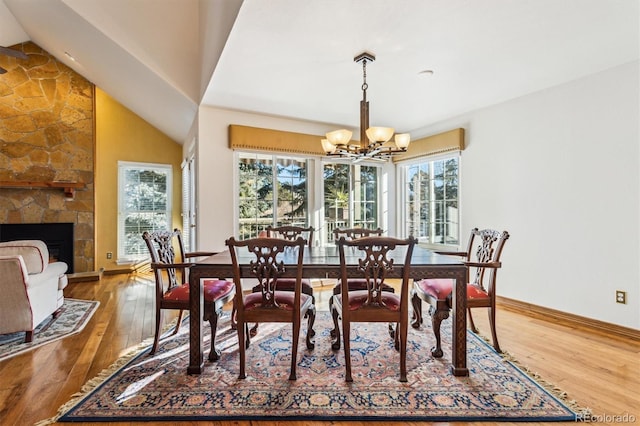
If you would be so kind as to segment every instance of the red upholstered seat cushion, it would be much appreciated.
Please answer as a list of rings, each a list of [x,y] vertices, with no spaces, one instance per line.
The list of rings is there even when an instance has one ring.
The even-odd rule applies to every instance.
[[[368,296],[368,290],[356,290],[348,292],[349,310],[356,310],[362,307],[366,301]],[[382,301],[389,310],[396,311],[400,311],[400,297],[394,293],[383,291],[382,294]],[[338,295],[335,295],[335,303],[342,305],[342,294]]]
[[[224,280],[208,279],[203,281],[203,286],[204,300],[212,302],[228,294],[234,287],[234,283],[230,281]],[[189,284],[185,283],[170,290],[164,294],[164,299],[178,301],[189,301]]]
[[[277,290],[284,291],[294,291],[296,279],[294,278],[279,278],[277,282]],[[306,285],[311,286],[311,284],[310,280],[306,279],[302,279],[301,281],[302,285]]]
[[[274,296],[276,303],[284,310],[292,311],[294,302],[295,292],[291,291],[275,291]],[[244,310],[250,310],[260,308],[263,306],[262,296],[262,292],[254,292],[246,295],[244,299]],[[301,293],[300,304],[304,306],[311,303],[311,296]]]
[[[446,299],[451,294],[453,286],[453,280],[449,279],[425,279],[416,283],[416,285],[421,291],[438,299]],[[489,294],[473,284],[467,284],[467,299],[482,299],[489,298]]]

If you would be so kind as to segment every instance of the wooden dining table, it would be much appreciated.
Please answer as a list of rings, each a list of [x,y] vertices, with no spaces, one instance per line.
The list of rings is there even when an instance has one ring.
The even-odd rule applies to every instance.
[[[468,270],[463,261],[455,257],[440,255],[422,247],[415,245],[410,264],[410,277],[414,280],[429,278],[448,278],[456,280],[452,294],[452,346],[451,373],[456,376],[468,376],[466,345],[466,310]],[[194,263],[189,272],[190,298],[190,332],[188,374],[201,374],[204,368],[203,343],[203,291],[202,280],[208,278],[233,279],[233,268],[230,254],[228,250],[199,260]],[[303,266],[303,278],[340,278],[340,262],[337,246],[324,246],[322,247],[305,247]],[[404,253],[398,248],[394,260],[394,269],[389,278],[401,278],[404,266]],[[286,269],[285,276],[295,277],[297,256],[292,252],[284,252],[282,259],[285,265],[293,265]],[[238,258],[242,277],[250,277],[250,262],[256,258],[253,254],[246,253]],[[351,254],[347,253],[346,259],[347,265],[357,265],[358,259],[355,253]],[[430,351],[425,351],[425,356],[430,356]]]

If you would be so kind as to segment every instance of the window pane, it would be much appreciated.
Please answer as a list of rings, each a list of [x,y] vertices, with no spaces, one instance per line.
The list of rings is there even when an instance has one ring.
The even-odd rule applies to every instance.
[[[276,215],[276,224],[280,226],[285,225],[306,226],[307,220],[307,200],[306,161],[289,158],[278,158],[277,163],[278,195],[278,209]]]
[[[242,153],[239,157],[238,169],[239,177],[239,192],[238,196],[239,208],[239,238],[243,239],[255,237],[269,225],[286,225],[307,226],[308,221],[307,202],[307,164],[306,160],[268,155]]]
[[[324,179],[324,203],[326,234],[326,241],[330,242],[333,241],[333,230],[337,228],[343,228],[348,226],[350,214],[349,203],[350,196],[349,195],[350,190],[349,179],[350,175],[349,170],[349,166],[345,164],[325,164],[323,173]]]
[[[458,202],[458,157],[453,157],[447,159],[423,162],[405,167],[405,182],[404,197],[406,204],[406,209],[405,213],[406,225],[404,229],[405,235],[412,235],[422,242],[436,244],[448,244],[455,245],[459,243],[458,224],[459,219]]]
[[[379,168],[374,166],[339,164],[324,164],[324,202],[326,238],[327,242],[333,242],[333,230],[337,228],[348,228],[355,227],[378,228],[378,188]]]
[[[161,230],[171,229],[171,165],[157,165],[120,162],[119,167],[119,189],[118,254],[119,259],[135,259],[148,256],[148,250],[140,235],[146,231],[151,232]]]
[[[239,192],[238,196],[239,204],[239,238],[244,239],[257,236],[259,231],[272,223],[269,219],[273,213],[273,163],[271,157],[257,154],[240,154],[238,167],[239,173]]]

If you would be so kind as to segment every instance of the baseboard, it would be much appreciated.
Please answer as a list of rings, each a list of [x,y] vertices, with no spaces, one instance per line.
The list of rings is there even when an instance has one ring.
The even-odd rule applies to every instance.
[[[67,278],[69,283],[81,282],[96,281],[100,280],[104,271],[102,268],[97,271],[93,271],[77,273],[67,274]]]
[[[105,269],[103,274],[108,275],[127,274],[137,272],[144,272],[150,270],[150,260],[145,260],[140,262],[124,265],[119,266],[121,267],[110,269]]]
[[[604,333],[607,335],[613,335],[640,341],[640,330],[630,328],[598,320],[588,318],[520,301],[499,296],[498,295],[497,300],[498,306],[514,310],[527,315],[547,320],[553,319],[562,321],[573,326],[586,328]]]

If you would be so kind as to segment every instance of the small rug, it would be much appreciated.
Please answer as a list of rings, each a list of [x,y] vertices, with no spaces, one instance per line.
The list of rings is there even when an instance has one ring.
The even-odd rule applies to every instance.
[[[399,383],[399,354],[394,348],[385,323],[357,323],[352,328],[352,383],[344,382],[344,351],[332,351],[329,332],[332,323],[328,313],[320,312],[315,324],[315,350],[308,351],[301,335],[296,381],[289,381],[291,325],[262,324],[247,350],[246,379],[237,379],[239,359],[236,332],[230,329],[229,318],[222,319],[216,341],[223,357],[216,362],[205,361],[204,374],[187,376],[188,354],[188,322],[176,336],[167,337],[153,357],[148,348],[127,360],[120,360],[116,369],[86,385],[81,393],[60,409],[60,416],[40,423],[68,422],[259,420],[319,420],[468,421],[573,421],[582,417],[577,408],[551,392],[512,362],[501,356],[479,336],[468,332],[468,357],[469,377],[455,377],[450,373],[450,358],[434,359],[429,353],[435,339],[427,324],[420,331],[410,328],[407,359],[408,383]],[[443,322],[443,350],[450,355],[450,320]],[[205,324],[205,348],[209,346],[209,327]]]
[[[51,315],[41,323],[34,331],[34,336],[32,342],[25,343],[25,332],[19,332],[0,335],[0,362],[22,353],[82,331],[95,312],[99,305],[99,301],[89,301],[65,298],[63,305],[60,309],[60,314],[54,319]]]

